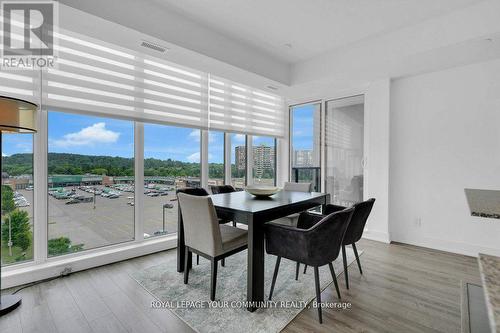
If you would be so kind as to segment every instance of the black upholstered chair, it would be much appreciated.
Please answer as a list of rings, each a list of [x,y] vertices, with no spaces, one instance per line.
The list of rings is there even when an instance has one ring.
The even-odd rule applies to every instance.
[[[346,287],[349,290],[348,271],[345,247],[347,245],[352,245],[360,273],[363,274],[359,257],[355,243],[359,241],[361,238],[368,218],[374,205],[375,199],[371,198],[369,200],[357,203],[353,205],[354,211],[353,215],[342,244],[342,249]],[[330,204],[326,205],[324,213],[328,214],[345,209],[345,207]]]
[[[266,250],[268,254],[276,255],[277,258],[270,291],[269,300],[271,300],[278,273],[281,258],[284,258],[303,263],[314,267],[315,284],[317,301],[321,303],[321,294],[318,268],[325,265],[329,265],[330,270],[337,292],[340,299],[340,293],[335,272],[332,263],[339,255],[343,239],[351,218],[354,209],[347,209],[325,216],[304,212],[299,215],[299,225],[309,227],[304,229],[271,222],[267,223],[265,227],[266,239]],[[320,323],[322,323],[322,316],[321,307],[318,307],[318,314]]]
[[[225,193],[229,193],[236,192],[235,188],[231,185],[218,185],[216,186],[214,185],[210,187],[212,193],[214,194]]]
[[[351,221],[345,235],[342,245],[342,250],[343,260],[346,288],[349,289],[348,270],[345,246],[350,245],[352,246],[360,273],[363,274],[357,249],[355,243],[361,239],[364,229],[366,223],[375,201],[375,198],[368,199],[370,200],[357,203],[353,205],[354,211]],[[346,207],[330,204],[325,206],[324,214],[329,214],[347,209]],[[306,266],[303,271],[306,272],[307,266]]]
[[[229,193],[236,192],[235,188],[231,185],[214,185],[210,187],[212,194],[216,194]],[[236,227],[237,225],[235,221],[232,221],[233,226]],[[231,221],[229,221],[221,221],[221,223],[227,223]]]

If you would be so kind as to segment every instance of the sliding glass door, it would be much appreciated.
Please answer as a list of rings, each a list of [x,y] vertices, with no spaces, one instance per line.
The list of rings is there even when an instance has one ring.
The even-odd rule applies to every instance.
[[[364,153],[363,149],[364,139],[364,95],[333,100],[326,102],[325,146],[326,154],[326,173],[326,192],[330,193],[331,197],[332,203],[345,206],[349,206],[355,203],[363,200],[363,181]]]

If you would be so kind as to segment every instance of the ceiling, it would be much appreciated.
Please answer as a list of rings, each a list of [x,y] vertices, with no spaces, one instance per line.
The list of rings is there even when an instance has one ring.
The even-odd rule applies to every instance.
[[[286,63],[293,63],[313,57],[322,53],[348,45],[355,42],[409,26],[481,1],[482,0],[181,0],[149,0],[171,12],[175,12],[213,31],[244,43]]]

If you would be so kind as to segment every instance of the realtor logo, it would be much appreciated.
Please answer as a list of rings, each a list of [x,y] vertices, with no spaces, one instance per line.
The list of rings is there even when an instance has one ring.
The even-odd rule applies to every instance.
[[[28,68],[53,67],[55,53],[54,48],[54,38],[56,25],[58,3],[53,1],[4,1],[2,4],[2,27],[3,31],[2,50],[2,68]]]

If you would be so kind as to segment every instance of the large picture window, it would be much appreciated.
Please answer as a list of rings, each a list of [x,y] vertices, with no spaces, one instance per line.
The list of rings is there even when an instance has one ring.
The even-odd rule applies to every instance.
[[[176,189],[186,187],[200,187],[200,130],[151,124],[144,124],[144,207],[143,214],[145,238],[177,232],[178,208],[178,203],[176,199]]]
[[[1,189],[2,193],[1,212],[1,230],[2,234],[1,243],[2,250],[1,265],[7,265],[32,260],[34,244],[33,235],[33,200],[34,194],[33,171],[33,134],[14,134],[2,133],[2,176]]]
[[[290,133],[291,137],[291,173],[290,180],[296,182],[311,182],[314,191],[321,191],[320,176],[320,129],[321,107],[320,103],[295,106],[291,107],[290,111],[291,125]]]
[[[130,121],[55,112],[49,112],[48,121],[48,256],[55,256],[134,240],[134,207],[132,203],[134,196],[134,124]]]

